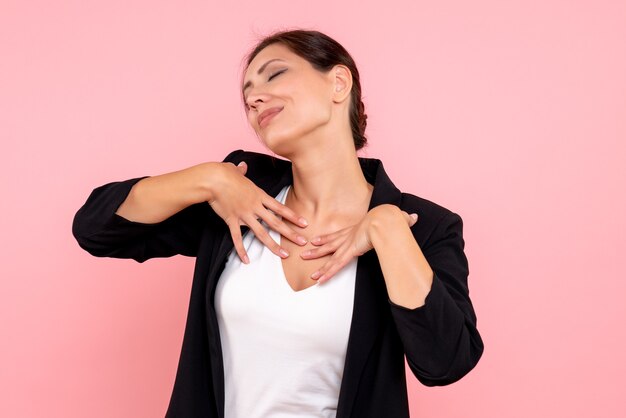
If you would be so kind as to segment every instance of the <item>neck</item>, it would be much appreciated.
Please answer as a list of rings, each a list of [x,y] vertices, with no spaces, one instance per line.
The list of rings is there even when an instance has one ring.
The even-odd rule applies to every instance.
[[[310,223],[333,219],[342,219],[353,217],[368,207],[373,189],[364,176],[354,147],[352,146],[341,149],[325,150],[308,149],[299,155],[291,156],[293,181],[285,202],[287,206],[305,217]]]

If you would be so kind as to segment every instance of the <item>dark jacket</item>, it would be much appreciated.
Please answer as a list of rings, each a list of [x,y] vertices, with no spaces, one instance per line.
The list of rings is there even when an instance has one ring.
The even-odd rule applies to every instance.
[[[474,368],[483,352],[483,342],[476,327],[477,319],[470,299],[467,280],[469,272],[462,233],[462,220],[459,215],[435,203],[399,190],[388,177],[379,159],[358,157],[367,182],[374,186],[369,209],[382,204],[396,205],[408,213],[418,213],[419,219],[410,229],[434,272],[432,287],[423,306],[411,309],[396,305],[389,298],[376,252],[372,249],[358,258],[353,314],[342,382],[337,407],[337,418],[409,418],[405,368],[405,353],[410,369],[421,383],[427,386],[448,385],[460,379]],[[196,261],[184,338],[176,377],[166,418],[224,417],[224,376],[220,338],[214,303],[216,285],[229,253],[234,247],[228,227],[206,201],[189,206],[162,222],[147,224],[127,220],[115,213],[135,183],[147,176],[104,184],[94,189],[74,217],[72,231],[80,246],[94,256],[133,259],[140,263],[154,257],[170,257],[177,254],[196,257]],[[264,154],[239,149],[230,153],[223,161],[237,164],[244,159],[248,165],[246,176],[270,196],[277,196],[284,186],[292,183],[291,162]],[[249,226],[241,226],[244,235]]]

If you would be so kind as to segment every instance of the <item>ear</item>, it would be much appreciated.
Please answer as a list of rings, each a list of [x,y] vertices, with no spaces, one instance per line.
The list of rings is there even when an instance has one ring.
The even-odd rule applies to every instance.
[[[333,100],[337,102],[341,102],[350,96],[352,85],[352,75],[348,67],[344,65],[339,64],[334,66],[330,72],[333,90]]]

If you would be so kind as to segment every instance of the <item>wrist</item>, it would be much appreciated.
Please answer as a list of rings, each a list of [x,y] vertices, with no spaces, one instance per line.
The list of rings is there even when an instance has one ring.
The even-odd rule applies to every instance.
[[[221,169],[223,164],[219,162],[207,162],[191,167],[190,170],[191,170],[192,186],[195,203],[207,201],[211,203],[215,195],[215,186],[220,180],[222,176]]]
[[[371,217],[368,227],[367,233],[371,243],[375,248],[377,243],[386,236],[393,235],[395,231],[406,227],[406,221],[403,216],[401,209],[394,205],[385,204],[376,207],[372,210],[370,215]]]

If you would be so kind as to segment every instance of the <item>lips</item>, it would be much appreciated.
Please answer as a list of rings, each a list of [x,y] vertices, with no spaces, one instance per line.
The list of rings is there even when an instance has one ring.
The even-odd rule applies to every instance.
[[[259,115],[257,119],[257,122],[259,126],[260,126],[263,121],[264,120],[269,117],[274,115],[281,111],[284,107],[274,107],[267,109],[260,114]]]

